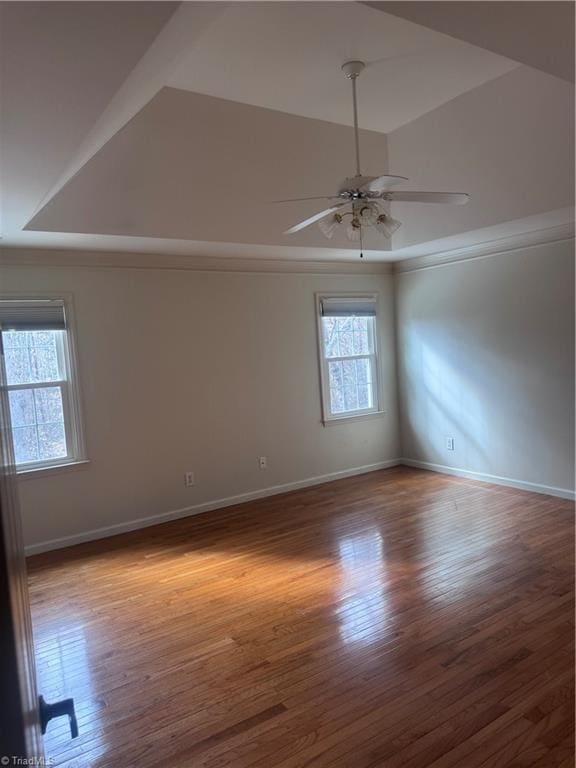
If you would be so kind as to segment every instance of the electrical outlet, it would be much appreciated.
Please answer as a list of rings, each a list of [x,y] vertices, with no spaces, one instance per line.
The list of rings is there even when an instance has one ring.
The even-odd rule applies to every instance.
[[[184,482],[186,487],[191,487],[195,485],[195,479],[194,472],[189,471],[191,472],[186,472],[184,475]]]
[[[446,446],[447,450],[452,451],[454,451],[455,447],[454,442],[454,438],[452,437],[446,437]]]
[[[259,468],[262,470],[267,469],[267,457],[265,456],[261,456],[258,458]]]

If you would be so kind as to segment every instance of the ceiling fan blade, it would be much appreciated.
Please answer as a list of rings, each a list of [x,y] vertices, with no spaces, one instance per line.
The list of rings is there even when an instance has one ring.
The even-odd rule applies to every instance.
[[[343,202],[315,214],[304,221],[300,222],[284,232],[284,234],[293,234],[303,229],[325,217],[339,209],[341,207],[347,204],[347,202]]]
[[[427,203],[448,204],[461,205],[466,204],[469,200],[469,195],[465,193],[439,192],[395,191],[386,192],[382,193],[381,197],[392,202],[406,202]]]
[[[332,200],[339,199],[339,196],[320,196],[299,198],[268,201],[271,203],[279,203],[296,202],[310,200]]]
[[[392,175],[383,175],[372,179],[360,187],[361,191],[372,192],[379,192],[384,191],[395,185],[402,183],[408,180],[407,177]]]

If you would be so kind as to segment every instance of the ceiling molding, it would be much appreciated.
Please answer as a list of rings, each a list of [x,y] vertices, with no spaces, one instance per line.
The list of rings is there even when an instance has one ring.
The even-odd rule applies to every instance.
[[[398,261],[393,264],[393,270],[397,275],[424,269],[429,269],[475,259],[487,258],[524,248],[573,239],[575,233],[574,220],[560,225],[517,233],[512,235],[458,248]]]
[[[391,262],[372,262],[367,260],[354,262],[329,262],[304,260],[226,258],[145,253],[108,253],[93,251],[67,251],[47,249],[5,248],[0,251],[0,267],[45,267],[131,269],[217,272],[348,275],[369,274],[375,275],[392,274],[393,270]]]

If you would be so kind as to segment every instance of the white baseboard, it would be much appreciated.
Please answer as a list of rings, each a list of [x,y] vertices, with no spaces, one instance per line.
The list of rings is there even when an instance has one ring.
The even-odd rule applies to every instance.
[[[573,500],[576,496],[574,491],[503,477],[454,468],[448,466],[405,458],[399,458],[362,466],[240,494],[179,509],[144,518],[138,518],[133,520],[64,537],[25,546],[25,555],[29,556],[82,543],[109,537],[174,520],[250,501],[329,482],[396,466],[403,465],[455,476]]]
[[[405,458],[403,458],[399,461],[404,465],[450,475],[519,489],[537,493],[549,495],[572,500],[576,499],[576,492],[572,490],[555,487],[488,474],[461,469],[433,463]]]
[[[402,463],[402,459],[393,459],[385,461],[362,466],[266,488],[162,513],[149,517],[137,519],[64,537],[26,546],[24,553],[28,556],[108,537],[178,519],[258,499],[330,482],[349,477],[396,466]]]

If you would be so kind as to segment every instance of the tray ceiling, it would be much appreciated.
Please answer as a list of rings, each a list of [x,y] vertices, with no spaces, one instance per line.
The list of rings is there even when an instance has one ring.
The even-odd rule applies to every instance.
[[[281,234],[285,228],[319,209],[315,202],[270,207],[269,199],[331,193],[340,180],[352,171],[350,86],[339,70],[346,58],[362,58],[369,64],[359,83],[364,170],[374,174],[390,172],[412,176],[411,187],[485,192],[506,170],[507,151],[513,160],[505,189],[518,190],[520,204],[488,214],[484,199],[476,193],[469,207],[442,213],[442,227],[436,219],[417,229],[410,218],[398,245],[416,244],[498,223],[509,213],[517,218],[549,210],[548,201],[570,204],[562,195],[525,196],[529,165],[549,136],[558,142],[557,124],[569,111],[571,91],[510,58],[358,2],[306,2],[165,3],[137,2],[4,3],[2,84],[5,104],[2,116],[3,236],[5,244],[142,250],[161,249],[202,254],[230,255],[236,243],[244,257],[252,244],[255,257],[291,255],[297,258],[355,258],[356,248],[345,241],[327,242],[314,227],[291,238]],[[505,131],[491,130],[502,106],[516,97],[514,73],[519,72],[536,110],[540,88],[546,97],[547,114],[517,150],[520,125],[510,124]],[[448,123],[451,131],[467,125],[467,143],[455,137],[465,153],[455,164],[444,141],[412,127],[427,124],[436,132]],[[394,259],[394,243],[374,240],[366,244],[373,259]],[[477,93],[479,121],[459,119]],[[443,162],[428,163],[427,146],[443,148]],[[492,151],[502,135],[509,146]],[[505,158],[494,170],[493,156]],[[419,137],[412,152],[409,136]],[[395,146],[400,164],[389,153]],[[563,145],[555,153],[562,160]]]

